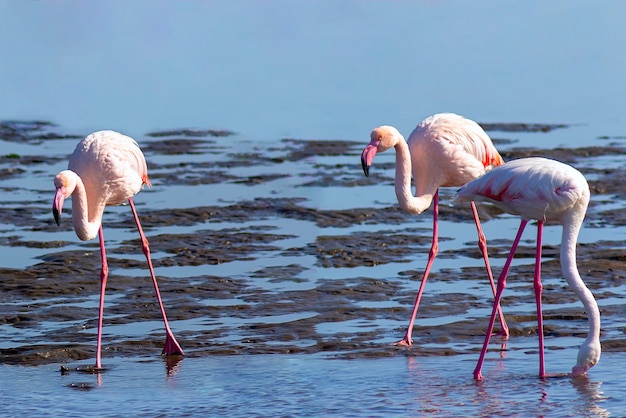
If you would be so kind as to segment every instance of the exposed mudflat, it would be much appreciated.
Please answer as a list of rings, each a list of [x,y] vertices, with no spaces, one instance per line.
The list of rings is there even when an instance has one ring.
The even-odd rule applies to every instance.
[[[263,353],[324,353],[340,357],[359,357],[449,355],[476,352],[482,343],[491,297],[473,236],[458,238],[454,229],[473,222],[467,207],[440,206],[442,248],[418,313],[411,349],[390,345],[402,337],[431,243],[431,210],[417,217],[402,213],[393,200],[393,155],[375,163],[370,178],[363,177],[358,159],[365,141],[284,139],[260,144],[243,141],[230,131],[176,130],[150,133],[137,139],[147,157],[153,190],[140,193],[135,199],[153,254],[154,265],[172,328],[188,356]],[[7,144],[28,145],[30,150],[48,145],[40,154],[27,155],[4,148],[0,157],[0,179],[17,181],[2,190],[13,194],[21,179],[36,178],[38,183],[25,182],[18,199],[3,202],[0,250],[37,249],[37,257],[22,267],[0,267],[0,362],[15,364],[63,363],[94,358],[100,261],[97,239],[83,244],[72,233],[69,203],[58,228],[50,212],[54,176],[79,138],[63,134],[60,128],[45,122],[1,122],[0,137]],[[582,148],[531,149],[506,136],[516,132],[543,134],[554,129],[567,129],[566,125],[485,124],[506,160],[541,155],[575,165],[588,177],[593,197],[583,231],[603,230],[602,239],[580,241],[578,256],[580,272],[602,307],[604,351],[625,351],[624,333],[626,257],[624,242],[626,179],[623,164],[595,164],[597,158],[624,156],[623,140]],[[108,208],[104,217],[105,239],[112,238],[107,249],[111,271],[105,308],[104,357],[160,353],[164,339],[154,294],[129,209]],[[544,247],[543,266],[546,341],[549,349],[559,350],[559,337],[575,337],[567,344],[579,345],[586,333],[586,313],[560,276],[557,242]],[[535,227],[530,227],[518,251],[503,304],[512,337],[536,336],[532,283]],[[513,237],[513,233],[487,240],[496,277]],[[365,194],[374,186],[388,206],[346,205],[357,188]],[[479,209],[486,224],[514,225],[517,221],[485,205]],[[158,205],[141,202],[155,190],[159,191]],[[319,206],[320,192],[339,190]],[[169,190],[177,190],[174,207],[167,207]],[[185,195],[195,202],[206,196],[206,204],[188,206]],[[235,188],[233,193],[221,191],[225,185]]]

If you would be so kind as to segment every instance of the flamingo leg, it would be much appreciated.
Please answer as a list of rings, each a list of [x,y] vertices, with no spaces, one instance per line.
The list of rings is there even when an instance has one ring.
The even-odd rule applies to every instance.
[[[508,274],[517,247],[521,238],[524,229],[528,222],[527,220],[522,220],[515,239],[502,271],[499,277],[492,311],[484,342],[478,362],[474,371],[474,378],[477,380],[482,380],[482,367],[486,354],[490,338],[493,331],[497,310],[504,290],[506,286],[506,277]]]
[[[435,193],[433,200],[433,235],[432,242],[427,263],[416,298],[409,323],[405,335],[402,340],[398,341],[393,345],[407,346],[411,346],[413,342],[411,337],[415,319],[427,279],[433,263],[438,251],[438,189]]]
[[[543,287],[541,281],[541,266],[542,244],[542,235],[544,222],[538,220],[537,229],[537,239],[536,258],[534,276],[534,288],[536,301],[537,311],[538,330],[537,330],[539,341],[539,355],[540,359],[539,368],[539,376],[542,378],[546,376],[545,372],[544,349],[543,319],[542,314],[542,305],[541,298]]]
[[[106,256],[105,248],[102,225],[99,227],[99,240],[101,256],[101,270],[100,277],[101,287],[100,291],[99,312],[97,334],[97,348],[95,369],[102,369],[101,358],[102,338],[103,320],[104,304],[105,292],[109,269],[108,268],[108,264]]]
[[[483,257],[493,294],[496,295],[496,286],[493,277],[489,261],[486,239],[482,229],[476,206],[474,201],[472,201],[471,206],[478,234],[478,245]],[[502,329],[496,334],[507,338],[509,335],[509,331],[500,305],[498,303],[498,315]]]
[[[129,198],[129,202],[142,243],[142,250],[146,257],[159,306],[162,316],[166,332],[166,341],[162,353],[167,356],[172,355],[185,355],[179,344],[176,340],[169,326],[164,307],[160,294],[150,255],[149,243],[143,232],[132,198]]]

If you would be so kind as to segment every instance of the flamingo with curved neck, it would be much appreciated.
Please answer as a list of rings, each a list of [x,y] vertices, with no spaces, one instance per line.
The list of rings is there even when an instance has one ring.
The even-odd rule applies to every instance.
[[[467,184],[459,189],[455,197],[455,203],[467,201],[487,201],[499,207],[503,210],[521,217],[520,227],[498,281],[495,299],[485,340],[474,374],[475,379],[482,380],[482,366],[486,355],[490,337],[499,303],[506,284],[506,277],[524,228],[530,220],[536,220],[538,225],[534,283],[534,287],[537,310],[540,361],[539,366],[539,377],[546,377],[545,366],[543,326],[541,296],[543,287],[541,283],[541,255],[543,228],[545,221],[558,221],[563,227],[561,242],[560,255],[561,270],[566,281],[582,302],[588,316],[589,324],[589,334],[579,350],[576,364],[572,370],[572,377],[585,375],[589,369],[598,363],[601,354],[600,335],[600,315],[597,303],[580,276],[576,263],[576,244],[590,198],[589,186],[582,173],[570,166],[553,160],[542,158],[524,158],[509,162],[502,166],[496,168],[482,177]]]
[[[440,187],[459,187],[504,163],[489,137],[476,122],[452,113],[434,114],[424,120],[414,129],[407,142],[395,127],[385,125],[374,129],[370,136],[371,140],[362,152],[361,159],[364,175],[369,176],[370,167],[376,154],[394,147],[396,154],[395,190],[399,206],[408,213],[419,214],[433,205],[433,238],[426,267],[424,271],[405,336],[396,345],[412,346],[412,330],[419,305],[430,270],[438,251],[438,191]],[[486,243],[475,204],[471,201],[471,206],[478,233],[478,245],[483,257],[490,281],[492,291],[495,295],[496,289],[489,263]],[[502,328],[499,334],[508,337],[508,328],[502,312],[498,309],[499,316]],[[411,175],[415,186],[415,194],[411,192]]]
[[[132,197],[140,191],[144,184],[149,186],[146,161],[138,145],[132,138],[113,131],[99,131],[91,134],[79,142],[69,160],[68,170],[61,171],[54,179],[56,190],[52,207],[54,218],[58,225],[65,199],[72,197],[72,218],[75,231],[79,239],[86,241],[99,236],[101,255],[101,271],[100,278],[101,284],[95,369],[102,369],[101,354],[104,298],[109,269],[107,261],[102,226],[102,219],[105,206],[129,203],[142,241],[142,249],[146,257],[156,295],[158,300],[166,332],[166,339],[163,351],[163,355],[184,355],[183,351],[170,329],[156,279],[151,259],[148,241],[142,230]]]

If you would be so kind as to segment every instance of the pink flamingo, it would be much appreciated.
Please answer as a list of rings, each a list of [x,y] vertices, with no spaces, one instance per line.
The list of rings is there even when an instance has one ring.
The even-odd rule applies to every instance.
[[[589,323],[589,334],[579,350],[576,364],[572,370],[572,377],[583,375],[600,360],[601,348],[599,339],[600,327],[600,315],[597,303],[581,278],[576,265],[576,242],[586,211],[590,196],[588,184],[583,175],[572,167],[556,161],[543,158],[524,158],[509,162],[460,188],[455,197],[455,203],[467,201],[485,201],[490,202],[507,212],[521,216],[521,224],[497,284],[497,290],[488,329],[479,359],[474,372],[475,379],[482,380],[481,371],[494,323],[496,310],[499,305],[506,283],[506,277],[523,231],[529,220],[537,220],[538,229],[534,281],[534,288],[537,310],[539,345],[539,377],[545,377],[543,323],[541,301],[542,286],[540,277],[541,267],[542,236],[544,223],[552,221],[559,222],[563,227],[560,254],[561,267],[564,278],[582,302],[588,315]]]
[[[68,170],[61,171],[54,179],[56,190],[52,208],[55,221],[59,224],[64,200],[72,195],[72,217],[75,231],[79,239],[86,241],[99,236],[102,264],[100,278],[101,284],[97,341],[96,368],[101,370],[101,348],[104,299],[108,270],[102,226],[102,217],[105,206],[129,203],[141,238],[143,251],[146,257],[165,327],[166,339],[163,355],[184,355],[169,326],[160,294],[150,256],[149,243],[142,230],[132,197],[139,192],[144,184],[150,186],[145,158],[138,145],[132,138],[113,131],[99,131],[91,134],[79,142],[69,160]]]
[[[433,202],[433,236],[428,260],[416,298],[410,320],[404,338],[394,344],[398,345],[411,346],[413,325],[422,295],[431,267],[438,252],[438,187],[458,187],[482,175],[493,167],[501,165],[504,161],[494,146],[490,138],[476,122],[452,113],[443,113],[433,115],[423,120],[410,135],[408,141],[392,126],[380,126],[371,132],[371,141],[362,152],[361,161],[365,175],[369,176],[369,169],[376,153],[394,147],[396,152],[395,192],[400,206],[405,212],[419,214],[430,207]],[[471,206],[478,233],[478,245],[484,259],[494,296],[496,289],[488,259],[486,240],[481,227],[475,204],[471,201]],[[501,327],[500,335],[508,337],[508,329],[502,311],[498,308]],[[411,193],[411,173],[415,184],[415,197]]]

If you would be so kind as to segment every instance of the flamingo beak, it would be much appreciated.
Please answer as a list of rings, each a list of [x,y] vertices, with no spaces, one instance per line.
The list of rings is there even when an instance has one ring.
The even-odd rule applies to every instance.
[[[584,368],[578,366],[574,366],[572,370],[571,376],[574,377],[584,376],[586,374],[586,370],[584,370]]]
[[[372,140],[365,148],[362,153],[361,157],[361,161],[363,170],[366,177],[369,176],[369,169],[371,166],[372,161],[378,150],[378,147],[381,141],[377,140]]]
[[[56,223],[60,226],[60,217],[62,210],[63,204],[65,199],[65,195],[66,191],[64,187],[59,187],[61,188],[57,188],[54,198],[52,208],[53,215]]]
[[[371,167],[366,164],[366,160],[365,160],[362,155],[361,159],[362,167],[365,176],[368,177],[369,175],[369,168]]]

